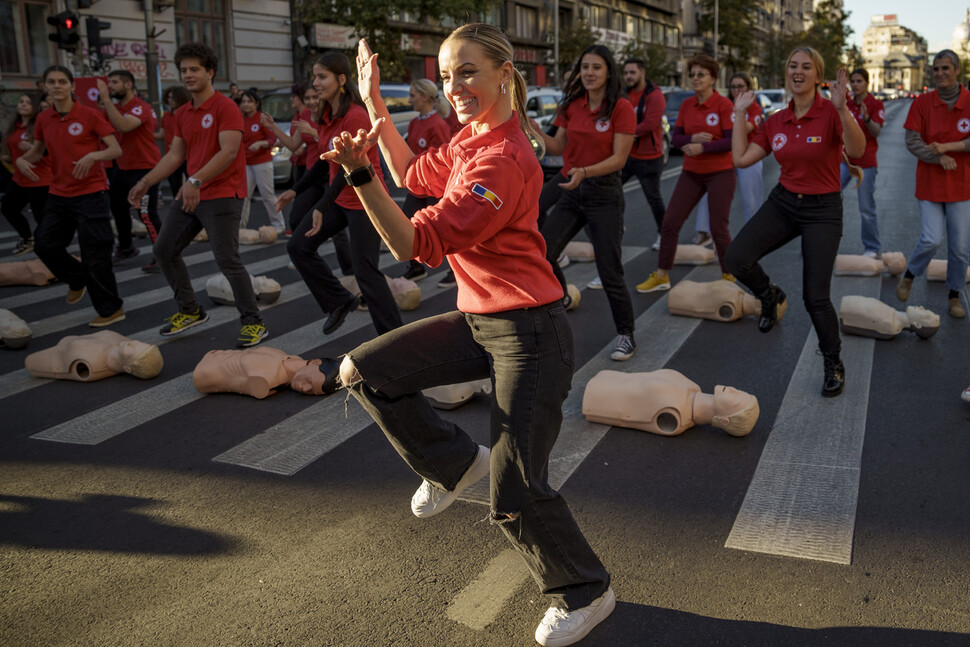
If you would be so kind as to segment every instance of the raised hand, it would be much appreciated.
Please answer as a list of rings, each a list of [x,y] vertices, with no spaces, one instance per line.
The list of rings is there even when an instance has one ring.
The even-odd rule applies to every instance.
[[[848,73],[844,67],[840,67],[837,74],[837,77],[832,88],[832,103],[835,108],[840,110],[845,107],[847,102],[848,80]]]
[[[356,60],[358,75],[358,88],[363,99],[369,98],[375,101],[380,99],[380,84],[379,69],[377,63],[378,54],[373,53],[370,48],[365,39],[361,39],[358,44],[358,52]]]
[[[353,170],[367,166],[370,162],[367,153],[377,142],[384,123],[384,118],[380,118],[374,122],[369,133],[360,128],[354,137],[346,130],[332,140],[333,148],[321,155],[321,159],[329,160],[341,165],[346,169]]]
[[[735,113],[742,116],[746,115],[748,108],[755,102],[755,93],[752,91],[748,91],[739,96],[735,103]]]

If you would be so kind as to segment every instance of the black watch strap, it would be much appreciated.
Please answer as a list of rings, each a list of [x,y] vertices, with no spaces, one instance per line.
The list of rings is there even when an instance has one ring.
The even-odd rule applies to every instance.
[[[369,166],[357,169],[345,174],[345,177],[347,185],[353,187],[360,187],[372,181],[376,174],[373,165],[367,165]]]

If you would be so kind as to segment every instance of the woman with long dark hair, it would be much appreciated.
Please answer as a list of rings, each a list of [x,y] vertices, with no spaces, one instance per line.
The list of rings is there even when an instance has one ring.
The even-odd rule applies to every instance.
[[[546,255],[565,293],[567,283],[557,260],[570,240],[586,226],[594,251],[598,273],[609,302],[617,334],[611,358],[616,361],[628,361],[635,353],[633,306],[625,281],[621,255],[625,203],[620,176],[633,144],[636,121],[633,105],[623,96],[619,72],[609,49],[597,44],[586,49],[574,65],[554,122],[558,129],[553,138],[540,131],[548,154],[563,156],[563,192],[541,228],[547,246]],[[564,301],[571,301],[567,293]]]
[[[247,90],[242,93],[239,103],[243,116],[244,126],[242,142],[246,158],[247,196],[242,206],[241,227],[247,227],[253,192],[258,189],[271,224],[279,235],[285,230],[283,215],[274,205],[275,199],[272,147],[276,141],[276,137],[269,128],[262,124],[261,99],[255,91]]]
[[[537,221],[542,172],[529,139],[537,136],[525,116],[525,81],[512,65],[513,46],[497,27],[470,23],[457,29],[442,43],[438,61],[446,95],[465,127],[445,146],[415,156],[394,128],[380,95],[376,57],[361,40],[358,69],[365,100],[376,126],[368,133],[341,133],[328,157],[339,160],[370,218],[397,259],[417,258],[435,267],[447,256],[458,281],[457,310],[415,322],[366,343],[348,353],[340,367],[340,380],[376,421],[399,454],[424,481],[411,499],[412,513],[424,519],[446,510],[464,489],[490,473],[490,521],[500,528],[523,558],[542,592],[556,599],[534,634],[542,645],[568,645],[577,642],[610,614],[615,604],[610,577],[578,527],[565,501],[548,483],[549,456],[560,430],[563,402],[569,390],[574,363],[571,330],[561,300],[563,292],[546,259]],[[460,427],[441,419],[421,393],[423,388],[490,377],[493,388],[489,447],[477,445]],[[394,179],[402,186],[439,196],[441,200],[408,219],[379,183],[373,181],[377,163],[370,154],[377,139]]]
[[[347,228],[350,237],[349,252],[354,274],[377,333],[382,334],[402,324],[399,310],[384,275],[379,268],[380,236],[363,212],[363,207],[351,186],[336,191],[343,179],[336,162],[327,162],[333,191],[321,198],[308,218],[305,214],[287,244],[288,253],[321,309],[329,315],[323,327],[324,335],[337,331],[349,312],[361,305],[361,299],[347,290],[334,275],[316,250],[326,240]],[[319,148],[325,151],[334,137],[344,131],[370,130],[371,123],[352,77],[351,64],[347,56],[339,52],[329,51],[320,56],[313,65],[313,82],[318,92],[322,110],[319,122]],[[383,178],[377,149],[371,149],[370,156],[382,185]]]
[[[865,149],[865,136],[846,104],[847,75],[844,68],[839,70],[830,102],[817,91],[824,78],[824,61],[817,51],[808,47],[797,47],[786,62],[787,86],[793,97],[788,107],[770,116],[750,144],[741,128],[733,132],[732,153],[734,164],[739,168],[749,167],[773,152],[781,168],[780,180],[760,209],[741,230],[728,251],[726,262],[734,276],[761,300],[761,313],[757,327],[762,332],[768,332],[787,307],[786,294],[772,283],[758,261],[764,256],[800,236],[803,264],[803,300],[817,334],[824,367],[822,396],[838,396],[843,390],[845,370],[840,357],[841,344],[838,317],[830,299],[831,277],[842,234],[842,206],[840,174],[843,147],[849,157],[860,157]],[[742,120],[754,98],[754,92],[747,92],[735,102],[736,121]]]
[[[4,156],[14,167],[12,179],[4,195],[0,211],[18,234],[20,238],[12,253],[15,257],[32,251],[34,247],[34,233],[22,211],[29,203],[36,225],[40,224],[47,200],[51,174],[48,157],[44,157],[33,167],[38,179],[33,180],[22,173],[16,165],[17,159],[30,150],[34,144],[33,135],[34,123],[39,112],[39,98],[33,94],[23,93],[19,97],[16,109],[17,116],[4,133],[6,145]]]

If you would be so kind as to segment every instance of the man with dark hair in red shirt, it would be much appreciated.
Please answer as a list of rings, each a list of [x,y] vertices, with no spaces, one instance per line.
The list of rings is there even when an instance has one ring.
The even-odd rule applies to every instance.
[[[44,215],[36,232],[35,252],[57,278],[68,285],[67,303],[76,305],[88,291],[98,315],[88,324],[92,327],[103,327],[126,319],[112,267],[111,254],[114,236],[111,230],[107,199],[108,185],[103,163],[118,157],[122,153],[112,128],[100,113],[73,100],[74,79],[70,69],[54,64],[45,70],[43,78],[53,106],[38,116],[34,129],[35,142],[31,150],[16,160],[18,170],[31,180],[38,180],[34,167],[46,150],[51,161],[52,177]],[[81,258],[80,262],[66,251],[77,232]]]
[[[151,106],[136,95],[133,75],[125,70],[115,70],[108,73],[108,84],[99,78],[97,83],[109,122],[117,131],[122,154],[116,161],[117,168],[112,175],[109,192],[110,204],[118,235],[118,247],[113,258],[116,262],[136,256],[138,252],[132,243],[130,206],[127,200],[128,194],[135,183],[157,164],[161,156],[153,135],[157,127],[157,118]],[[154,186],[148,192],[147,214],[142,214],[139,205],[139,213],[154,244],[160,225],[158,214],[158,187]]]
[[[197,301],[188,271],[181,254],[199,232],[205,227],[217,263],[230,284],[242,326],[235,346],[248,347],[259,343],[269,335],[259,313],[250,276],[241,262],[238,247],[242,204],[247,192],[244,151],[241,146],[243,126],[242,114],[235,102],[215,90],[212,85],[218,62],[215,53],[205,44],[186,44],[177,49],[175,59],[183,84],[192,96],[192,101],[180,107],[175,114],[174,138],[168,151],[156,166],[133,186],[128,198],[130,204],[137,205],[150,187],[167,178],[186,160],[188,176],[168,210],[154,250],[160,268],[174,291],[180,309],[159,332],[166,336],[174,335],[208,321],[208,315]]]

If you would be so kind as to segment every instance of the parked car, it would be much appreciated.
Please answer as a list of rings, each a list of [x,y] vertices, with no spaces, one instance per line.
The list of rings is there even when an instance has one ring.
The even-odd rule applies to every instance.
[[[765,117],[787,107],[788,103],[788,97],[787,92],[783,89],[761,89],[756,91],[758,95],[763,95],[770,103],[770,108],[766,109],[763,104],[763,109],[765,112]]]
[[[388,109],[393,124],[400,134],[406,137],[408,125],[419,114],[411,106],[409,102],[410,85],[401,83],[382,83],[380,87],[382,97]]]
[[[261,110],[272,117],[281,130],[288,133],[293,115],[291,100],[291,87],[271,89],[262,95]],[[290,161],[291,151],[279,141],[272,146],[274,184],[279,187],[287,187],[292,181],[292,165]]]

